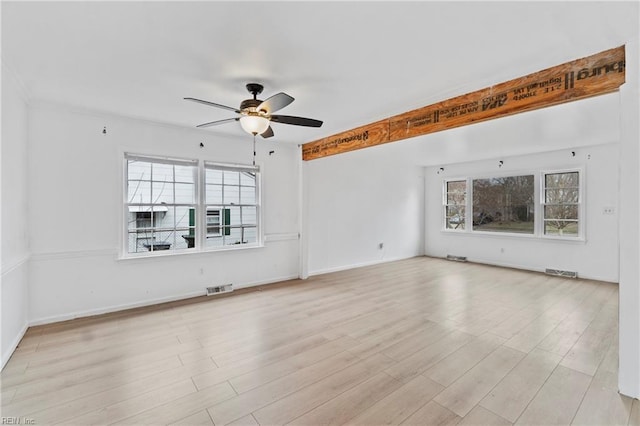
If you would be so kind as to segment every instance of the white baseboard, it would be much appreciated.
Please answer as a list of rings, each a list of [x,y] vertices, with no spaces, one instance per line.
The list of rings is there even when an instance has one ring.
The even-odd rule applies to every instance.
[[[102,308],[88,310],[71,313],[40,318],[30,321],[29,326],[41,325],[81,318],[116,312],[136,308],[155,305],[170,302],[192,298],[205,295],[204,285],[201,291],[185,293],[185,294],[166,297],[125,304],[111,306]],[[297,275],[290,275],[271,279],[252,282],[234,286],[237,289],[253,287],[268,284],[295,279],[299,279]]]
[[[57,315],[35,319],[31,320],[29,325],[32,326],[41,325],[64,321],[80,318],[99,315],[121,311],[135,308],[155,305],[163,303],[186,299],[205,295],[204,286],[201,291],[188,293],[166,297],[125,304],[117,305],[101,308],[75,312],[67,314]]]
[[[1,364],[0,371],[3,369],[11,357],[21,341],[29,327],[29,323],[25,323],[22,328],[18,334],[14,339],[9,347],[2,354]]]
[[[546,268],[542,267],[538,268],[538,267],[527,266],[518,264],[513,264],[506,262],[498,262],[491,260],[482,259],[474,258],[467,258],[468,262],[500,267],[523,270],[528,271],[536,272],[545,273]],[[604,277],[587,275],[583,275],[578,272],[578,278],[582,279],[607,282],[618,284],[618,280],[610,277]],[[437,257],[442,259],[446,259],[446,257],[436,256],[426,255],[432,257]]]
[[[422,255],[417,254],[412,256],[404,257],[388,258],[382,259],[356,264],[346,265],[318,270],[309,272],[309,276],[313,276],[353,269],[370,266],[402,260],[413,258]]]
[[[289,276],[285,276],[271,279],[263,280],[256,281],[235,286],[233,287],[236,289],[248,288],[263,285],[273,284],[279,282],[292,280],[301,278],[297,275],[291,275]]]

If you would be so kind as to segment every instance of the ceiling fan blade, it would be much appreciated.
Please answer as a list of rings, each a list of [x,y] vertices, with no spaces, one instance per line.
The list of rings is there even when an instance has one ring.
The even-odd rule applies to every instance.
[[[272,96],[261,103],[257,108],[258,111],[264,110],[268,114],[270,114],[281,109],[285,107],[294,101],[294,98],[282,92]]]
[[[228,110],[233,111],[237,113],[241,112],[236,108],[231,107],[211,102],[193,98],[185,98],[183,99],[199,103],[210,106],[212,106]]]
[[[269,126],[266,131],[261,134],[262,137],[265,138],[269,138],[274,136],[274,133],[271,127],[272,126]]]
[[[311,127],[320,127],[323,123],[322,121],[308,118],[292,116],[282,115],[271,115],[271,121],[279,123],[295,125]]]
[[[232,118],[220,120],[215,121],[202,124],[196,126],[197,128],[201,128],[214,126],[231,122],[239,120],[239,116],[238,118]]]

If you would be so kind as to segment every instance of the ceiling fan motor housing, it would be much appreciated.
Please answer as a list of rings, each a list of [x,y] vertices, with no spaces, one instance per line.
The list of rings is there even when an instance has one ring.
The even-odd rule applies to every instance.
[[[242,101],[240,105],[240,110],[243,111],[257,111],[255,110],[262,102],[263,101],[256,99],[249,99]]]

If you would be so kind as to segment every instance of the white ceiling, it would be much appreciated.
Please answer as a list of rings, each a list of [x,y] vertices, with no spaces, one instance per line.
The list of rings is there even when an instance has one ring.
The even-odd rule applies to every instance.
[[[204,122],[232,117],[234,113],[184,101],[182,97],[194,97],[236,107],[249,96],[244,84],[255,81],[266,85],[261,99],[282,91],[297,99],[280,113],[325,120],[320,129],[273,124],[276,142],[304,143],[383,118],[624,44],[638,34],[638,3],[632,2],[181,2],[2,2],[2,62],[21,79],[30,98],[127,116],[191,127]],[[219,135],[242,135],[238,122],[206,130]]]

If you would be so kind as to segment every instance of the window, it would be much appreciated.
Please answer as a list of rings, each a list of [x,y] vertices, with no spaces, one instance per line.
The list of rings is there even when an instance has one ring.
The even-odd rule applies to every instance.
[[[476,231],[533,234],[535,229],[534,222],[535,213],[534,180],[534,175],[501,177],[473,180],[473,230]]]
[[[514,176],[506,176],[444,180],[443,184],[444,230],[465,233],[497,233],[520,234],[543,237],[577,239],[584,236],[581,220],[583,212],[581,179],[583,173],[579,170],[563,170],[557,171],[540,172],[539,181],[533,173]]]
[[[259,243],[259,171],[258,167],[221,165],[190,160],[159,158],[125,154],[126,176],[125,200],[126,234],[125,254],[157,252],[168,254],[178,251],[193,251]]]
[[[128,155],[126,159],[127,165],[127,213],[129,219],[127,225],[128,242],[127,249],[128,253],[189,249],[187,242],[182,238],[182,234],[188,234],[193,228],[189,223],[189,211],[196,207],[196,185],[197,163],[193,161],[148,158]]]
[[[207,232],[206,247],[219,247],[225,245],[247,244],[256,243],[258,239],[257,229],[258,223],[258,204],[257,169],[250,167],[239,167],[205,163],[205,200],[207,212]]]
[[[445,211],[445,228],[453,230],[465,230],[466,191],[467,180],[459,180],[455,181],[445,181],[445,201],[444,205]]]
[[[579,171],[569,171],[565,172],[543,173],[543,180],[542,202],[543,210],[543,229],[544,235],[577,237],[580,233],[579,228],[580,192]]]

